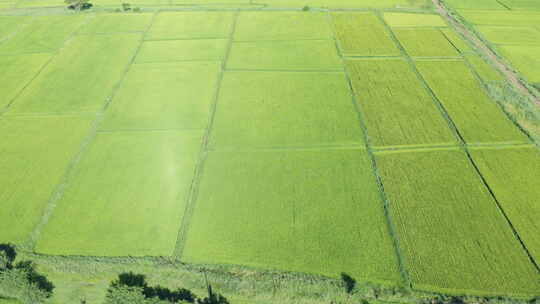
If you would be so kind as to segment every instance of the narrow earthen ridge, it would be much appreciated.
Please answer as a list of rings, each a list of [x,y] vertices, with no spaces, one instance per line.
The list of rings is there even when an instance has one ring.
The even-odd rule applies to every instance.
[[[478,49],[489,58],[495,68],[501,72],[505,76],[507,80],[516,90],[525,95],[536,104],[540,107],[540,100],[522,81],[517,74],[502,61],[495,53],[495,52],[486,45],[473,33],[451,15],[446,7],[441,0],[432,0],[440,15],[447,19],[454,29],[463,35]]]

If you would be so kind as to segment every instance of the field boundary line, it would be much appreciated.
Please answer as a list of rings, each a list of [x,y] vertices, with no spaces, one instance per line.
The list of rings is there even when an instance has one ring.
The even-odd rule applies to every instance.
[[[395,225],[393,222],[390,212],[390,203],[386,195],[382,181],[382,178],[379,173],[375,155],[372,149],[366,124],[365,124],[360,104],[357,99],[353,87],[352,81],[346,66],[344,57],[341,52],[340,46],[338,41],[332,16],[329,11],[327,14],[327,22],[331,29],[333,34],[336,51],[341,59],[344,69],[348,87],[351,98],[351,102],[356,112],[359,124],[361,128],[365,146],[371,165],[373,174],[375,178],[380,198],[382,202],[382,209],[392,244],[394,248],[394,253],[397,261],[401,279],[409,290],[412,286],[410,276],[406,267],[404,255],[401,252],[401,248],[399,240],[397,236]]]
[[[108,106],[120,88],[137,55],[143,40],[141,34],[141,39],[130,60],[128,61],[120,78],[112,89],[110,95],[105,99],[105,103],[99,111],[95,114],[95,118],[90,129],[88,134],[82,142],[77,152],[70,162],[62,177],[62,181],[56,187],[48,201],[46,209],[39,224],[35,227],[30,239],[30,246],[32,251],[35,252],[35,247],[39,238],[43,228],[48,222],[53,213],[56,208],[57,204],[60,200],[65,192],[75,171],[76,166],[78,165],[90,147],[98,133],[99,126],[103,118],[103,115]],[[148,27],[150,28],[152,21]],[[155,12],[153,17],[155,19]]]
[[[0,45],[1,45],[6,41],[7,41],[17,34],[19,32],[25,28],[31,25],[36,17],[36,15],[28,15],[20,17],[28,17],[29,19],[28,21],[23,24],[22,24],[15,30],[0,38]],[[21,0],[20,0],[18,1],[23,1]]]
[[[289,73],[287,72],[296,73],[340,73],[340,74],[345,72],[345,69],[331,69],[327,70],[323,69],[290,69],[292,70],[284,69],[235,69],[225,68],[224,71],[227,72],[264,72]]]
[[[235,33],[239,12],[237,9],[233,16],[233,20],[229,35],[227,46],[221,64],[221,68],[217,77],[215,85],[214,100],[210,106],[208,122],[199,153],[199,156],[191,184],[180,228],[177,235],[177,239],[173,255],[173,259],[180,262],[183,257],[187,236],[197,201],[199,193],[200,184],[206,161],[209,153],[208,149],[211,133],[213,127],[223,80],[226,71],[225,68],[232,47],[234,34]]]
[[[413,70],[427,89],[432,97],[435,103],[439,105],[439,108],[442,112],[442,114],[448,122],[452,129],[457,135],[462,151],[463,151],[487,190],[488,190],[496,206],[503,216],[510,228],[512,232],[521,245],[533,265],[540,274],[540,269],[538,265],[521,239],[514,226],[502,208],[494,193],[476,165],[469,151],[467,143],[446,109],[435,93],[431,88],[423,76],[418,70],[413,60],[408,54],[401,44],[399,46],[404,53]],[[392,37],[398,41],[393,32],[392,31]],[[388,25],[382,20],[388,28]]]

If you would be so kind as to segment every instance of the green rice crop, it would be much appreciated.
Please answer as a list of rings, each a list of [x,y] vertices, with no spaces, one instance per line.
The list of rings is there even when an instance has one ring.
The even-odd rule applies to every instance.
[[[227,72],[222,82],[210,144],[217,148],[236,147],[270,147],[310,145],[314,146],[338,144],[343,145],[363,145],[363,137],[358,118],[353,105],[346,78],[343,73],[264,72]]]
[[[333,13],[332,17],[337,40],[342,54],[348,56],[399,56],[400,52],[382,23],[373,13],[359,13],[341,12],[339,13]]]
[[[1,85],[0,88],[0,109],[1,109],[8,105],[21,91],[39,71],[50,58],[50,54],[27,54],[29,55],[7,56],[0,56],[0,80]]]
[[[538,180],[540,180],[540,152],[534,147],[527,148],[499,149],[475,149],[471,150],[474,161],[478,167],[507,215],[531,254],[536,261],[540,260],[540,224],[538,220],[540,217],[540,204],[537,203],[540,196],[540,189],[537,185]]]
[[[80,32],[88,34],[101,33],[137,32],[142,32],[149,26],[152,19],[153,14],[100,14],[91,19],[88,24],[83,27]]]
[[[52,0],[21,0],[17,2],[16,7],[19,8],[30,8],[49,7],[64,7],[66,6],[64,2],[60,1]]]
[[[332,0],[258,0],[255,2],[265,4],[270,7],[287,7],[300,8],[307,6],[317,8],[426,8],[431,6],[431,2],[424,0],[364,0],[360,1],[356,0],[338,0],[340,1]]]
[[[459,10],[459,13],[470,23],[478,25],[496,25],[519,26],[532,26],[537,25],[540,18],[540,12],[530,11],[500,11],[478,10]]]
[[[474,52],[473,51],[470,45],[462,38],[455,32],[451,29],[446,28],[448,29],[441,29],[441,31],[446,38],[456,49],[462,53],[470,52]]]
[[[477,26],[476,28],[481,34],[484,38],[488,40],[492,43],[499,44],[536,44],[540,45],[540,31],[537,30],[531,27],[514,27],[492,26]]]
[[[236,41],[276,40],[318,39],[332,39],[332,31],[327,21],[327,13],[313,12],[308,13],[302,12],[278,12],[266,11],[264,12],[243,12],[239,14],[234,37]]]
[[[64,16],[37,16],[32,19],[30,23],[22,28],[14,35],[0,44],[0,53],[5,54],[17,54],[27,52],[52,52],[60,48],[68,37],[82,25],[85,20],[86,16],[82,15]]]
[[[233,22],[233,13],[229,12],[165,12],[158,14],[153,23],[145,38],[150,40],[171,39],[202,38],[228,38],[230,34]]]
[[[153,132],[113,132],[99,133],[82,159],[76,166],[63,194],[35,247],[37,252],[47,254],[70,255],[111,256],[172,256],[194,173],[202,140],[203,131],[155,131]]]
[[[268,41],[246,42],[237,42],[233,43],[227,63],[227,69],[243,69],[258,70],[262,69],[283,70],[343,70],[342,62],[337,52],[334,42],[331,40],[299,40],[295,41]]]
[[[17,2],[0,2],[0,10],[7,10],[13,8],[14,8],[14,7],[16,3]],[[2,303],[2,299],[0,299],[0,303]]]
[[[540,46],[533,46],[511,45],[505,45],[503,46],[499,46],[498,48],[501,52],[511,63],[515,68],[531,82],[540,82]]]
[[[220,63],[196,62],[186,62],[184,63],[164,63],[135,65],[131,68],[107,111],[105,119],[101,125],[102,129],[111,130],[136,129],[176,129],[183,128],[192,129],[199,128],[204,129],[207,125],[210,112],[210,105],[214,100],[218,76],[220,69]]]
[[[30,19],[28,16],[0,16],[0,43],[9,35],[19,29],[27,23]]]
[[[365,60],[347,61],[346,65],[350,75],[355,93],[363,111],[369,135],[373,145],[378,146],[390,146],[432,144],[449,144],[456,143],[456,140],[442,115],[429,94],[407,62],[399,60]]]
[[[479,56],[474,54],[468,54],[464,56],[468,62],[472,65],[474,69],[479,75],[482,80],[487,81],[501,81],[505,79],[501,73]]]
[[[388,13],[384,13],[384,18],[390,27],[446,27],[447,25],[445,21],[438,15],[425,14],[399,13],[386,12]]]
[[[507,142],[528,142],[527,138],[505,115],[496,102],[489,97],[479,81],[474,76],[466,64],[461,61],[440,61],[420,61],[416,62],[417,67],[435,94],[444,106],[464,140],[468,143]]]
[[[47,117],[31,118],[27,117],[3,118],[0,122],[0,167],[3,171],[0,175],[0,200],[2,204],[0,211],[0,243],[11,242],[19,243],[25,241],[39,222],[51,197],[56,186],[60,183],[71,160],[77,152],[83,140],[89,131],[91,126],[92,118],[67,116],[55,117]]]
[[[499,1],[508,7],[509,7],[513,10],[540,10],[540,3],[536,0],[501,0]]]
[[[219,61],[224,59],[228,43],[228,39],[197,39],[193,40],[171,40],[145,41],[142,45],[135,62],[140,63],[165,62],[178,61]]]
[[[114,87],[120,80],[140,41],[140,35],[132,34],[124,35],[102,35],[94,36],[89,39],[88,35],[79,36],[70,41],[22,93],[15,101],[11,108],[13,113],[23,113],[80,112],[97,111],[101,109],[112,92]]]
[[[409,56],[416,57],[458,57],[459,53],[456,49],[446,38],[441,31],[434,29],[393,29],[396,36],[407,52]]]
[[[415,289],[462,294],[499,295],[533,294],[539,290],[540,282],[537,272],[525,253],[493,199],[463,152],[457,150],[389,153],[377,153],[376,157],[379,170],[389,203],[390,213],[395,225],[406,268]]]
[[[507,9],[496,0],[472,0],[474,1],[468,0],[444,0],[444,2],[453,8],[458,9],[475,9],[498,10],[505,10]]]
[[[305,272],[337,277],[343,271],[358,279],[393,284],[400,282],[397,260],[383,210],[383,206],[367,154],[363,149],[338,149],[334,150],[303,150],[256,152],[210,152],[206,162],[198,196],[181,260],[188,263],[237,264],[273,269]]]

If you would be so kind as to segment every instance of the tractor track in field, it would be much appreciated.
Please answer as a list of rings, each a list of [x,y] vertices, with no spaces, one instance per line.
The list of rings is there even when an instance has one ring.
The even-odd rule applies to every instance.
[[[540,107],[540,98],[535,95],[522,81],[516,73],[501,59],[497,56],[495,52],[479,39],[477,36],[451,15],[449,11],[441,0],[432,0],[437,10],[441,16],[448,20],[455,30],[462,34],[465,37],[492,62],[494,67],[504,75],[507,80],[516,90],[525,95]]]

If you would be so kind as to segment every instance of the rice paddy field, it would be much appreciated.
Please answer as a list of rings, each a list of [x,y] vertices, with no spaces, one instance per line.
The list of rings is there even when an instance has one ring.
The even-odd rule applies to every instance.
[[[411,0],[189,0],[137,0],[130,3],[143,9],[137,12],[114,12],[121,4],[111,0],[95,0],[93,10],[77,13],[63,9],[63,3],[51,0],[0,1],[0,231],[0,243],[12,243],[56,284],[55,294],[46,303],[103,303],[109,282],[122,271],[145,273],[151,283],[173,288],[184,287],[204,294],[206,278],[233,303],[259,304],[286,303],[414,303],[436,295],[479,297],[524,303],[540,295],[540,152],[533,136],[487,89],[488,83],[505,83],[504,77],[434,11],[429,1]],[[534,84],[537,71],[540,5],[528,0],[446,1],[473,24]],[[340,273],[346,273],[358,281],[358,292],[347,296],[339,282]],[[0,287],[0,303],[18,303],[7,299]]]
[[[540,50],[540,2],[525,0],[484,0],[480,1],[447,0],[443,1],[458,13],[468,25],[474,29],[485,42],[510,64],[527,81],[534,85],[540,83],[540,60],[538,55]]]

